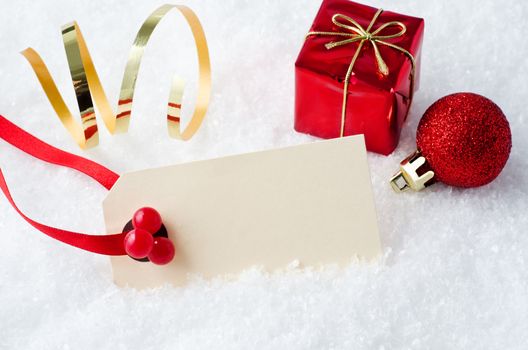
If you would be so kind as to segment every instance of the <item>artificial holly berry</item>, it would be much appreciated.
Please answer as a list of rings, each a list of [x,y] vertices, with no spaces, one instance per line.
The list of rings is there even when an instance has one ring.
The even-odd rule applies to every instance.
[[[501,172],[509,157],[512,144],[510,126],[505,116],[499,107],[492,101],[482,96],[471,93],[457,93],[442,98],[429,107],[420,121],[417,131],[417,146],[418,150],[407,158],[401,163],[400,172],[391,179],[391,183],[394,189],[399,192],[409,189],[420,190],[438,181],[452,186],[468,188],[486,185],[495,179]]]
[[[153,263],[157,265],[165,265],[169,263],[173,260],[175,253],[175,248],[172,242],[168,238],[162,237],[155,237],[154,240],[152,249],[148,255],[148,259]]]
[[[124,239],[124,245],[126,253],[130,256],[137,259],[142,259],[148,256],[153,249],[154,243],[154,239],[151,233],[145,230],[138,228],[136,228],[127,233]]]
[[[132,221],[134,228],[139,228],[147,231],[153,234],[157,232],[161,227],[162,223],[161,215],[154,209],[149,207],[143,207],[138,210],[134,213]]]

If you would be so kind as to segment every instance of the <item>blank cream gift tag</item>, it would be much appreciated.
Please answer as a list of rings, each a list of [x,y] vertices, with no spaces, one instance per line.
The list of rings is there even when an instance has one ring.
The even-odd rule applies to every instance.
[[[132,260],[128,257],[112,257],[114,280],[120,286],[126,285],[138,288],[158,286],[165,283],[182,286],[192,274],[207,279],[220,276],[233,276],[252,266],[259,266],[270,272],[278,270],[297,260],[301,266],[319,267],[325,264],[345,265],[355,257],[369,261],[381,253],[379,235],[363,136],[361,135],[272,150],[233,156],[123,174],[109,193],[103,204],[107,232],[121,232],[136,210],[144,206],[150,206],[158,210],[176,248],[176,257],[169,265],[161,266]]]

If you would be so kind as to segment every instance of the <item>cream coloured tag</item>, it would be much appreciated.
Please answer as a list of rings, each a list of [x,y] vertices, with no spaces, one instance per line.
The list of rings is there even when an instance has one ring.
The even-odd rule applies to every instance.
[[[176,257],[170,264],[163,266],[135,261],[128,257],[111,257],[115,282],[121,286],[127,285],[138,288],[159,286],[163,284],[184,285],[190,276],[198,275],[206,279],[221,276],[233,276],[255,265],[271,272],[284,268],[293,261],[299,261],[301,265],[318,267],[327,264],[345,265],[355,257],[370,260],[378,256],[381,251],[379,235],[363,136],[359,135],[273,150],[233,156],[123,174],[109,193],[103,204],[107,233],[119,233],[138,208],[149,205],[159,211],[171,239],[176,247]]]

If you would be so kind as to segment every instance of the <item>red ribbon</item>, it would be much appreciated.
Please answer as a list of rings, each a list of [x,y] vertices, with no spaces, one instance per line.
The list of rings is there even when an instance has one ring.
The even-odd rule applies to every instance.
[[[119,175],[99,164],[87,159],[66,152],[56,148],[42,141],[15,125],[4,117],[0,115],[0,137],[15,147],[35,157],[47,162],[74,169],[83,173],[89,176],[98,182],[107,189],[110,190],[119,177]],[[27,222],[40,231],[49,236],[64,243],[95,253],[107,255],[126,255],[123,242],[125,233],[106,235],[91,235],[64,230],[48,226],[35,221],[26,216],[16,205],[9,191],[9,189],[2,172],[0,168],[0,188],[12,206]]]

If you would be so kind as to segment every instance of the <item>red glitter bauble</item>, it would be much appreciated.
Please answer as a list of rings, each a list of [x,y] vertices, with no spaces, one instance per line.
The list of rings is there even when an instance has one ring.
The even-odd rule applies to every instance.
[[[512,144],[510,127],[506,117],[498,106],[490,100],[482,96],[471,93],[457,93],[442,98],[433,104],[425,113],[419,124],[417,131],[417,146],[435,174],[436,180],[452,186],[463,187],[477,187],[490,183],[499,175],[508,160]]]

